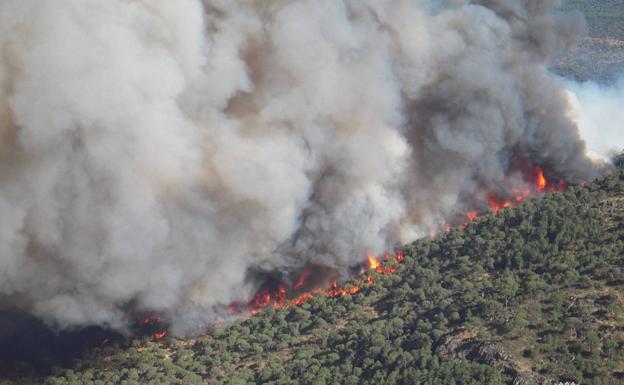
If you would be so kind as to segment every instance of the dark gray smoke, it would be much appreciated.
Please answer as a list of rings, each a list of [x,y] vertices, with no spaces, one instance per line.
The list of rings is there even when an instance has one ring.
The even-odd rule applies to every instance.
[[[542,165],[551,174],[575,182],[593,177],[598,167],[586,157],[563,84],[547,71],[550,59],[577,43],[585,28],[581,16],[556,13],[557,2],[540,0],[444,1],[408,0],[106,0],[3,0],[0,4],[0,287],[4,300],[60,326],[94,324],[124,328],[129,308],[162,312],[180,326],[187,319],[211,319],[222,305],[247,298],[256,289],[248,271],[292,271],[312,262],[341,272],[371,253],[380,253],[396,242],[416,239],[467,202],[462,199],[507,181],[511,160],[524,157]]]

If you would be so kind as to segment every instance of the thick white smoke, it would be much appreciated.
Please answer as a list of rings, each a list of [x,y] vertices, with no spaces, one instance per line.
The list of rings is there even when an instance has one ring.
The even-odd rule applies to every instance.
[[[255,289],[250,272],[291,271],[311,262],[342,271],[369,253],[380,253],[396,241],[409,241],[446,216],[482,186],[495,186],[503,181],[512,158],[531,158],[553,173],[575,183],[596,173],[570,116],[564,85],[546,71],[550,58],[577,43],[584,26],[579,16],[552,13],[556,1],[457,0],[451,1],[405,0],[106,0],[2,0],[0,9],[0,284],[1,304],[17,306],[60,325],[102,324],[122,328],[127,322],[127,308],[161,311],[176,322],[187,317],[211,318],[218,306],[247,298]]]
[[[607,160],[620,153],[624,147],[624,78],[613,85],[601,85],[593,82],[579,83],[569,83],[570,96],[573,116],[577,123],[582,137],[586,142],[590,157]]]

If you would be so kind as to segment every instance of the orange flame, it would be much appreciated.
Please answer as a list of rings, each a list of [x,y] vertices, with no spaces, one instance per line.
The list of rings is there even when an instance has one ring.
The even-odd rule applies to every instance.
[[[318,295],[333,297],[358,294],[361,290],[361,286],[355,285],[347,287],[342,287],[334,280],[327,289],[317,289],[296,293],[310,284],[305,283],[312,274],[313,270],[305,269],[293,286],[279,286],[275,289],[269,290],[264,289],[257,292],[250,302],[246,304],[236,303],[227,307],[227,313],[234,314],[247,311],[254,315],[258,313],[261,309],[270,306],[277,308],[301,305],[311,300]],[[548,188],[553,191],[557,189],[561,191],[565,190],[565,183],[562,179],[556,186],[549,186],[548,182],[542,169],[538,165],[534,166],[527,162],[515,169],[522,171],[524,182],[510,189],[501,196],[494,192],[487,195],[487,203],[491,211],[496,214],[501,210],[519,204],[532,197],[538,192],[544,192]],[[381,260],[369,254],[366,261],[361,266],[366,271],[364,277],[356,276],[355,281],[361,284],[373,284],[377,275],[388,275],[396,272],[398,265],[406,258],[402,250],[396,249],[394,257],[389,253]],[[475,210],[465,212],[467,221],[460,225],[461,227],[476,219],[483,212]],[[443,227],[445,233],[449,233],[453,225],[447,222]],[[433,228],[431,236],[435,236],[439,228]]]
[[[336,282],[333,282],[327,290],[325,290],[325,294],[329,297],[335,297],[339,296],[352,295],[357,293],[361,290],[359,286],[353,286],[349,288],[343,288],[339,286]]]
[[[396,261],[400,263],[401,262],[405,259],[405,256],[403,251],[399,249],[398,248],[395,252],[396,256]]]
[[[167,334],[167,331],[165,330],[161,331],[160,331],[153,334],[153,338],[156,340],[160,340],[164,338]]]
[[[536,186],[540,192],[543,192],[546,188],[548,184],[547,180],[544,175],[543,170],[538,166],[535,167],[535,168],[537,176],[536,177]]]
[[[277,308],[303,305],[305,303],[311,300],[317,295],[323,295],[329,297],[334,297],[358,294],[361,290],[361,286],[357,285],[353,285],[348,287],[342,287],[337,282],[333,281],[327,289],[323,289],[319,288],[294,295],[287,290],[287,287],[281,285],[275,290],[268,290],[264,289],[257,292],[248,304],[235,303],[226,307],[227,313],[232,315],[247,311],[254,315],[258,314],[262,309],[270,306]],[[374,284],[373,272],[384,275],[388,275],[397,271],[397,265],[406,258],[402,250],[397,249],[394,256],[388,252],[384,258],[385,261],[382,265],[381,261],[370,254],[367,258],[367,262],[364,266],[368,267],[368,272],[364,278],[357,276],[354,279],[362,284]],[[305,270],[292,288],[296,290],[304,286],[305,279],[312,274],[309,270]]]
[[[307,302],[311,300],[314,296],[314,294],[312,293],[303,293],[298,297],[292,300],[292,304],[298,306],[302,305]]]
[[[314,274],[312,270],[305,269],[293,286],[280,286],[275,290],[259,290],[249,303],[234,303],[227,307],[227,313],[232,314],[248,312],[254,315],[266,307],[271,306],[277,308],[302,305],[319,295],[334,297],[358,294],[362,290],[361,286],[355,285],[346,288],[333,281],[327,289],[318,288],[304,292],[296,292],[307,286],[306,282],[310,276]],[[492,213],[496,214],[503,209],[519,204],[533,197],[537,192],[552,191],[562,191],[566,189],[565,180],[560,180],[558,184],[549,186],[548,181],[543,171],[540,167],[529,162],[520,160],[519,166],[511,170],[522,171],[524,182],[499,195],[495,192],[491,192],[487,197],[486,201]],[[396,272],[398,266],[405,258],[403,251],[397,248],[394,258],[390,253],[386,254],[383,262],[369,254],[366,261],[361,265],[365,272],[364,277],[356,276],[355,281],[362,285],[373,284],[377,275],[388,275]],[[465,213],[467,221],[460,225],[461,227],[476,219],[483,211],[471,210]],[[453,225],[447,222],[443,227],[444,233],[449,233]],[[166,331],[155,333],[154,337],[160,339],[166,335]],[[431,237],[435,236],[441,228],[437,227],[431,230]],[[144,322],[149,323],[154,322],[148,317]],[[295,292],[288,292],[287,287]]]
[[[306,269],[301,275],[298,280],[294,287],[296,289],[300,289],[304,286],[305,282],[310,276],[313,273],[308,269]]]
[[[372,255],[369,255],[368,257],[369,269],[372,270],[376,270],[379,268],[380,264]]]

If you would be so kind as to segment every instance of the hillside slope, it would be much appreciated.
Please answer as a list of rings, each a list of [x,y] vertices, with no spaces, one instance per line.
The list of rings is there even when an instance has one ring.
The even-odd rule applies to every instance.
[[[592,80],[605,84],[609,84],[621,77],[624,72],[624,1],[618,0],[562,0],[562,10],[577,10],[582,12],[587,19],[589,32],[579,48],[565,55],[555,63],[554,69],[563,76],[580,81]]]
[[[147,337],[95,350],[69,368],[57,368],[51,376],[4,380],[5,384],[261,384],[538,384],[569,380],[584,384],[624,384],[624,168],[620,167],[606,179],[573,188],[475,220],[463,229],[455,229],[434,239],[425,238],[405,247],[406,259],[398,265],[398,273],[386,275],[374,273],[375,284],[365,285],[357,295],[332,298],[320,296],[299,307],[271,309],[200,338],[188,339],[168,338],[158,343]]]

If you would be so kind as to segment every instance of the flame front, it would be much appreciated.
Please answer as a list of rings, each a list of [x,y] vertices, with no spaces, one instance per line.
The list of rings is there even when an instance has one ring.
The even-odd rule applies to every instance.
[[[302,289],[307,279],[312,275],[312,271],[308,269],[306,269],[301,275],[298,280],[294,287],[296,289]]]
[[[162,330],[164,331],[161,331],[154,333],[153,338],[156,340],[160,340],[164,338],[167,334],[167,332],[166,330]]]
[[[333,280],[327,289],[315,288],[301,292],[302,289],[310,285],[306,280],[313,275],[313,270],[307,268],[301,274],[294,285],[278,285],[276,289],[265,289],[259,290],[249,302],[245,304],[237,303],[231,304],[226,308],[226,312],[231,315],[243,313],[248,313],[255,315],[263,309],[269,307],[280,308],[301,305],[311,300],[318,295],[323,295],[330,298],[340,296],[353,295],[359,293],[362,289],[362,285],[370,285],[375,282],[374,275],[377,274],[386,275],[391,274],[397,271],[397,265],[406,258],[402,250],[397,249],[394,256],[388,252],[385,256],[383,263],[372,255],[368,255],[366,262],[360,265],[364,272],[364,277],[358,276],[355,277],[356,284],[352,284],[346,287],[342,286]]]
[[[503,194],[492,193],[488,195],[487,202],[490,209],[494,214],[498,213],[501,209],[512,207],[543,193],[548,192],[564,191],[566,187],[565,181],[561,178],[556,185],[551,185],[546,177],[542,168],[536,164],[535,166],[525,165],[519,168],[522,170],[526,184],[519,183],[511,188],[507,193],[509,197],[503,198],[499,195],[506,195]],[[474,211],[467,212],[468,217],[473,215]]]
[[[405,259],[403,252],[397,248],[394,255],[389,253],[384,256],[383,261],[370,254],[362,265],[363,275],[354,277],[356,284],[344,287],[333,280],[327,289],[309,287],[318,284],[312,277],[317,275],[311,268],[305,268],[292,286],[280,284],[274,289],[269,290],[265,289],[258,291],[248,304],[232,304],[227,307],[227,314],[236,314],[248,312],[254,315],[263,309],[270,306],[277,308],[302,305],[319,295],[333,297],[358,294],[362,289],[362,285],[370,285],[375,283],[375,277],[379,275],[388,275],[396,272],[399,264]],[[521,160],[514,169],[522,173],[524,181],[510,181],[512,187],[503,192],[490,192],[486,194],[486,204],[490,211],[495,214],[504,209],[512,207],[541,194],[550,191],[564,191],[566,186],[562,179],[555,185],[550,185],[541,167]],[[465,211],[463,223],[455,224],[462,227],[486,212],[485,208]],[[450,223],[445,223],[443,227],[445,233],[449,233],[454,225]],[[437,233],[438,229],[434,228],[431,235],[433,236]]]
[[[544,191],[546,188],[548,183],[546,178],[545,177],[542,169],[538,166],[536,166],[536,171],[537,175],[536,180],[536,186],[539,191]]]
[[[369,269],[372,270],[376,270],[379,266],[380,265],[378,261],[371,255],[368,256]]]

